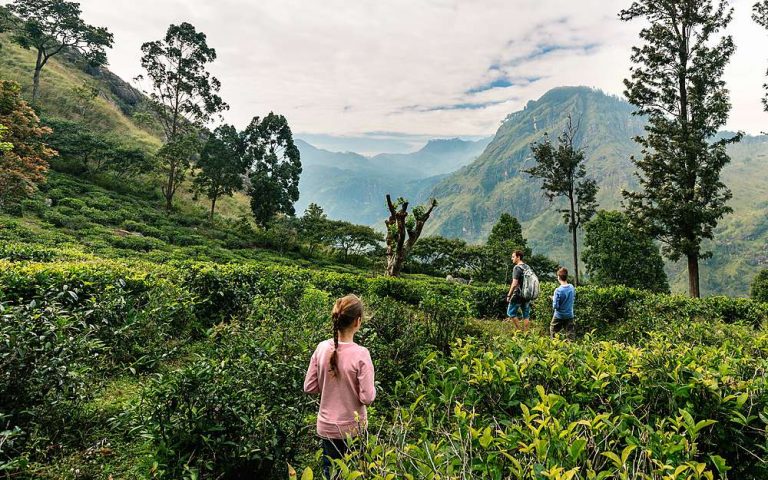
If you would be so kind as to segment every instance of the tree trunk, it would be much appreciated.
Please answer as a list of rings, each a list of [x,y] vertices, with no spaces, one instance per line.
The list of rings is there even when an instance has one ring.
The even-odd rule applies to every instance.
[[[575,226],[572,230],[573,253],[574,269],[574,285],[577,286],[579,285],[579,266],[578,259],[577,238],[577,234]]]
[[[172,200],[174,195],[175,173],[175,161],[171,164],[171,168],[169,170],[169,174],[166,187],[164,193],[166,200],[166,209],[169,213],[172,208]]]
[[[689,293],[691,297],[696,298],[700,298],[699,270],[698,259],[698,254],[690,254],[687,256],[688,262],[689,288]]]
[[[400,274],[404,263],[405,255],[400,250],[399,252],[395,252],[387,257],[387,265],[386,276],[394,277],[398,277]]]
[[[38,53],[34,72],[33,77],[33,85],[31,105],[36,106],[37,104],[37,96],[38,98],[41,71],[43,67],[44,63],[43,53],[42,50],[38,50]]]
[[[575,206],[574,202],[573,193],[569,194],[570,208],[570,228],[572,235],[573,258],[574,266],[574,286],[579,286],[578,250],[577,245],[577,227],[575,217]]]
[[[217,200],[217,196],[213,196],[211,206],[209,218],[210,223],[213,223],[214,214],[216,201]]]

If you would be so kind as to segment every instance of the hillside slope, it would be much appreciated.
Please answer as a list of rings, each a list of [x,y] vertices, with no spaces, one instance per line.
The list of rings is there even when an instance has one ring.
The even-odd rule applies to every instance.
[[[485,151],[476,161],[440,182],[431,193],[442,203],[427,226],[428,233],[460,237],[470,240],[484,239],[501,214],[507,212],[520,219],[533,248],[567,265],[570,254],[566,227],[562,225],[558,201],[551,205],[540,190],[540,183],[522,172],[533,165],[530,150],[531,143],[542,139],[545,132],[556,135],[562,130],[568,113],[580,122],[578,142],[585,149],[588,175],[598,180],[600,191],[598,198],[601,208],[612,209],[620,207],[622,188],[637,188],[630,156],[639,154],[639,149],[632,138],[643,133],[644,119],[631,115],[633,107],[622,100],[585,87],[561,87],[550,91],[537,100],[529,102],[524,109],[508,116]],[[747,294],[749,283],[760,267],[768,264],[768,221],[765,214],[768,209],[768,137],[746,137],[743,142],[730,148],[732,162],[724,171],[723,178],[735,195],[731,203],[735,213],[723,219],[712,247],[716,256],[702,264],[702,284],[704,293]],[[676,291],[682,291],[686,283],[686,274],[682,266],[670,266],[671,282]]]
[[[150,119],[147,125],[141,125],[133,115],[144,108],[143,95],[106,68],[95,69],[89,66],[76,55],[66,55],[62,54],[52,58],[42,71],[39,105],[41,117],[56,117],[83,123],[92,129],[104,133],[115,133],[133,140],[149,149],[158,147],[161,143],[159,131]],[[7,35],[0,35],[2,46],[0,50],[0,78],[14,81],[20,84],[25,98],[29,98],[31,94],[32,74],[35,62],[35,51],[26,50],[11,42]],[[74,89],[84,86],[95,87],[98,91],[97,97],[84,108]]]

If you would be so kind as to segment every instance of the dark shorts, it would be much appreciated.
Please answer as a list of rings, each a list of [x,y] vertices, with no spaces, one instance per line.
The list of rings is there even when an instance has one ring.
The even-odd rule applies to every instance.
[[[566,336],[572,336],[574,332],[574,318],[557,318],[553,316],[550,325],[550,333],[553,337],[557,332],[565,331]]]
[[[514,303],[509,303],[507,311],[507,317],[513,318],[530,319],[531,309],[530,302],[525,302],[520,304]]]
[[[345,439],[330,439],[322,438],[323,460],[322,459],[323,470],[323,477],[330,480],[332,468],[331,461],[337,459],[342,459],[347,453],[349,449],[348,445]]]

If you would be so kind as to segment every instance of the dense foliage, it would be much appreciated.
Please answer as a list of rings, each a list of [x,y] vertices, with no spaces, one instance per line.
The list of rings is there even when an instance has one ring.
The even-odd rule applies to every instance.
[[[295,213],[293,205],[299,198],[299,178],[302,171],[299,149],[295,146],[290,127],[285,117],[271,112],[262,119],[255,116],[244,132],[245,150],[249,172],[249,182],[248,191],[251,207],[256,223],[266,227],[279,213],[292,217]]]
[[[225,265],[187,263],[176,266],[104,261],[35,263],[22,260],[0,264],[0,286],[3,321],[0,328],[0,357],[3,363],[3,424],[0,466],[8,474],[52,478],[112,475],[121,477],[198,478],[285,478],[287,464],[316,466],[316,443],[312,433],[316,401],[302,393],[301,385],[311,347],[328,335],[328,313],[335,297],[352,291],[364,297],[368,310],[358,341],[370,348],[377,370],[379,397],[371,412],[372,424],[365,448],[341,467],[370,475],[422,478],[470,475],[498,478],[537,478],[545,471],[555,478],[621,477],[623,470],[656,477],[677,470],[679,478],[703,478],[730,469],[735,479],[765,475],[766,421],[766,335],[759,327],[768,317],[768,305],[728,298],[694,299],[653,294],[624,288],[579,287],[577,309],[581,340],[572,343],[535,336],[499,337],[489,320],[471,323],[468,318],[492,318],[503,313],[504,284],[480,288],[432,280],[415,280],[342,274],[254,263]],[[542,329],[551,313],[544,298],[534,306]],[[555,289],[548,283],[542,296]]]
[[[200,171],[194,177],[193,186],[196,193],[202,193],[211,201],[210,220],[213,220],[216,202],[219,197],[226,195],[231,196],[243,187],[242,177],[245,173],[248,166],[245,155],[242,137],[237,131],[235,127],[230,125],[223,125],[216,128],[209,137],[196,164]]]
[[[58,152],[58,156],[52,166],[58,170],[80,175],[93,175],[108,172],[121,177],[134,176],[151,172],[155,167],[153,159],[144,149],[134,145],[127,144],[115,136],[96,132],[83,123],[57,119],[44,118],[43,122],[51,131],[46,137],[46,143]]]
[[[585,225],[585,247],[583,255],[591,281],[600,285],[621,285],[661,292],[670,292],[663,261],[658,248],[647,234],[634,228],[626,214],[614,211],[599,211],[594,219]]]
[[[2,134],[3,147],[0,151],[0,208],[5,208],[9,203],[31,195],[44,180],[49,161],[57,153],[43,143],[43,137],[51,131],[42,125],[35,113],[20,96],[20,87],[16,83],[0,80],[0,125],[4,126]]]
[[[753,281],[751,289],[751,297],[755,300],[764,302],[768,303],[768,269],[764,269],[757,275]]]

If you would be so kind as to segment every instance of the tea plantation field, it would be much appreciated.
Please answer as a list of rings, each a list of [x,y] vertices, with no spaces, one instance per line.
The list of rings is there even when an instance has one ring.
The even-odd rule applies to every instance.
[[[171,262],[164,264],[144,259],[73,258],[71,254],[52,247],[43,255],[31,247],[24,256],[5,253],[0,265],[0,478],[88,479],[117,478],[320,478],[319,444],[313,432],[318,400],[302,393],[303,376],[314,345],[330,335],[329,313],[335,297],[351,292],[361,295],[368,311],[357,341],[370,349],[376,369],[379,396],[369,412],[371,422],[367,436],[358,440],[346,461],[337,465],[342,478],[639,479],[768,478],[768,305],[749,300],[718,297],[696,300],[617,288],[579,287],[577,340],[548,339],[543,333],[551,312],[545,300],[555,286],[548,284],[534,308],[536,329],[528,334],[514,333],[501,321],[503,285],[463,286],[437,280],[392,279],[243,260],[235,263]]]

